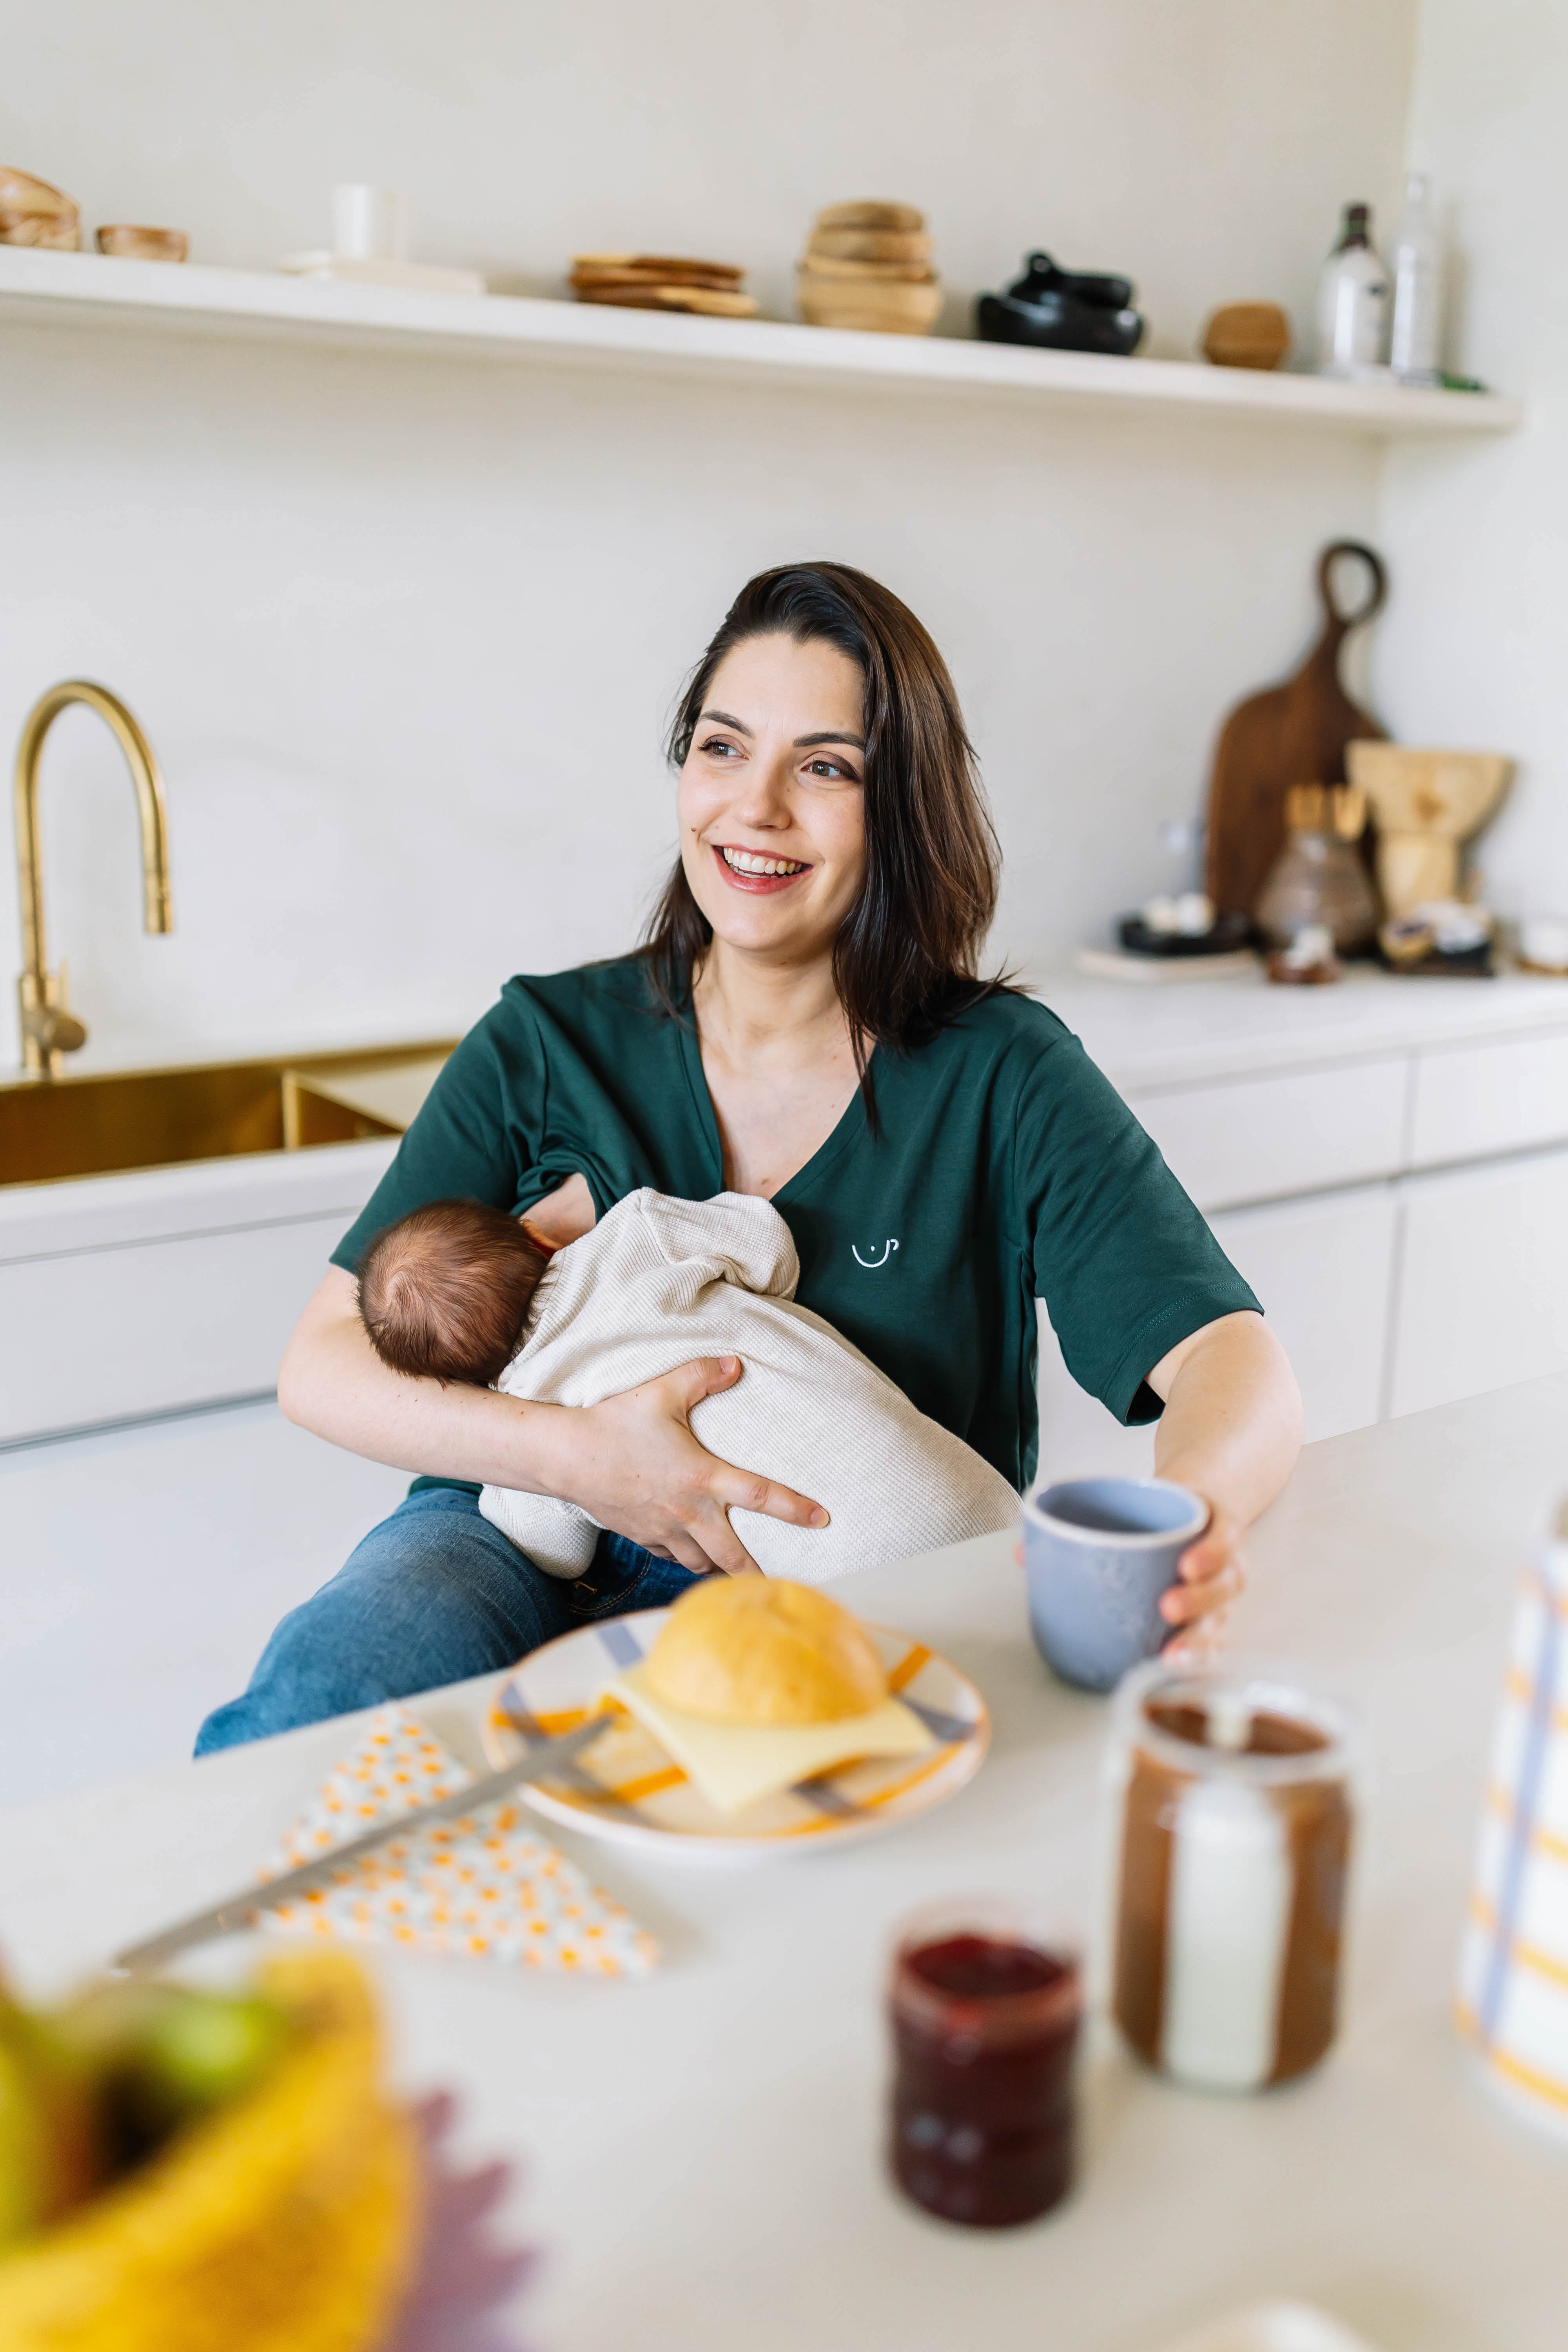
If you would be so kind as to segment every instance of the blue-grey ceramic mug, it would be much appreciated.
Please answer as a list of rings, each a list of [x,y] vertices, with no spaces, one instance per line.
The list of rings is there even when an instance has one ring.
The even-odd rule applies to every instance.
[[[1022,1504],[1024,1549],[1032,1629],[1037,1644],[1054,1671],[1068,1683],[1095,1691],[1108,1691],[1135,1664],[1157,1653],[1173,1630],[1160,1615],[1159,1599],[1176,1580],[1177,1562],[1207,1523],[1208,1507],[1189,1490],[1163,1479],[1101,1476],[1058,1483],[1039,1490]]]

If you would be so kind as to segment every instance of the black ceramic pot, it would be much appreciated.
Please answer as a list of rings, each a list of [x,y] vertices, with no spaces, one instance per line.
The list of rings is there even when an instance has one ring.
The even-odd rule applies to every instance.
[[[1062,271],[1046,253],[1030,254],[1025,272],[1004,294],[979,297],[975,320],[980,340],[1122,355],[1131,354],[1142,336],[1144,320],[1131,306],[1133,289],[1130,281],[1120,276]]]

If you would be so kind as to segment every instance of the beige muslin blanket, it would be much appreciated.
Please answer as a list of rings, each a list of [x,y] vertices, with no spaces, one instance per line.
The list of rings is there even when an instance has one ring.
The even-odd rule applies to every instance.
[[[735,1386],[696,1405],[689,1423],[704,1447],[732,1464],[795,1487],[829,1510],[830,1527],[814,1530],[741,1509],[731,1513],[735,1532],[763,1571],[811,1584],[1015,1524],[1018,1499],[1004,1477],[964,1443],[916,1409],[892,1382],[820,1318],[794,1302],[799,1265],[788,1227],[774,1207],[759,1198],[728,1192],[697,1203],[640,1190],[622,1200],[592,1230],[553,1256],[537,1288],[526,1342],[497,1385],[511,1396],[585,1407],[704,1355],[737,1354],[745,1368]],[[480,1496],[480,1512],[550,1574],[580,1576],[593,1559],[599,1527],[574,1505],[488,1485]]]

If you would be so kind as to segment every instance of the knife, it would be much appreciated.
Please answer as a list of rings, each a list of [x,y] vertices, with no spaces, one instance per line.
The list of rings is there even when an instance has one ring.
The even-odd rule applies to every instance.
[[[109,1974],[121,1977],[156,1967],[193,1947],[251,1926],[258,1915],[330,1881],[344,1867],[394,1838],[414,1833],[433,1823],[463,1818],[520,1787],[546,1777],[585,1749],[614,1719],[605,1712],[562,1737],[531,1745],[523,1756],[501,1770],[470,1782],[454,1794],[381,1821],[368,1832],[322,1853],[319,1857],[284,1874],[258,1883],[142,1941],[121,1949],[108,1963]]]

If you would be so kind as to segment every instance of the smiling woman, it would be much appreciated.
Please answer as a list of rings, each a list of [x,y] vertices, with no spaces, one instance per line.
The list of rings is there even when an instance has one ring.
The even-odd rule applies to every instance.
[[[810,877],[793,934],[818,954],[826,938],[835,993],[855,1045],[862,1078],[870,1041],[901,1048],[987,990],[974,984],[976,955],[994,912],[999,860],[957,698],[942,656],[914,615],[887,591],[846,567],[822,565],[762,574],[743,590],[690,680],[671,730],[670,757],[680,768],[681,857],[667,887],[650,934],[656,970],[668,1000],[681,972],[700,966],[713,930],[710,866],[730,887],[756,889],[747,876],[767,867],[762,888],[789,887],[797,872]],[[773,745],[721,701],[750,701],[786,728],[792,688],[801,717],[818,723]],[[787,934],[776,926],[765,936],[770,949],[783,948]],[[739,837],[748,827],[769,837],[748,848]]]
[[[930,635],[890,592],[847,566],[816,562],[764,572],[744,587],[694,672],[672,728],[679,854],[641,950],[615,962],[511,982],[454,1056],[301,1318],[279,1378],[284,1411],[339,1444],[423,1475],[335,1580],[278,1629],[245,1696],[208,1718],[199,1746],[215,1748],[508,1664],[571,1625],[668,1601],[698,1573],[753,1570],[731,1509],[820,1528],[824,1502],[707,1453],[689,1426],[694,1407],[745,1378],[734,1355],[690,1361],[596,1402],[564,1406],[394,1371],[375,1356],[360,1315],[354,1274],[375,1233],[426,1203],[462,1195],[521,1217],[548,1245],[571,1244],[640,1188],[699,1202],[723,1190],[772,1202],[799,1257],[795,1298],[1017,1490],[1034,1475],[1036,1302],[1043,1299],[1074,1375],[1124,1421],[1161,1418],[1157,1465],[1205,1500],[1210,1517],[1162,1607],[1178,1636],[1215,1623],[1239,1582],[1238,1532],[1274,1496],[1296,1458],[1300,1415],[1292,1376],[1253,1298],[1125,1106],[1048,1010],[979,968],[995,894],[998,856],[953,684]],[[479,1510],[482,1485],[564,1500],[604,1531],[584,1573],[547,1576]]]

